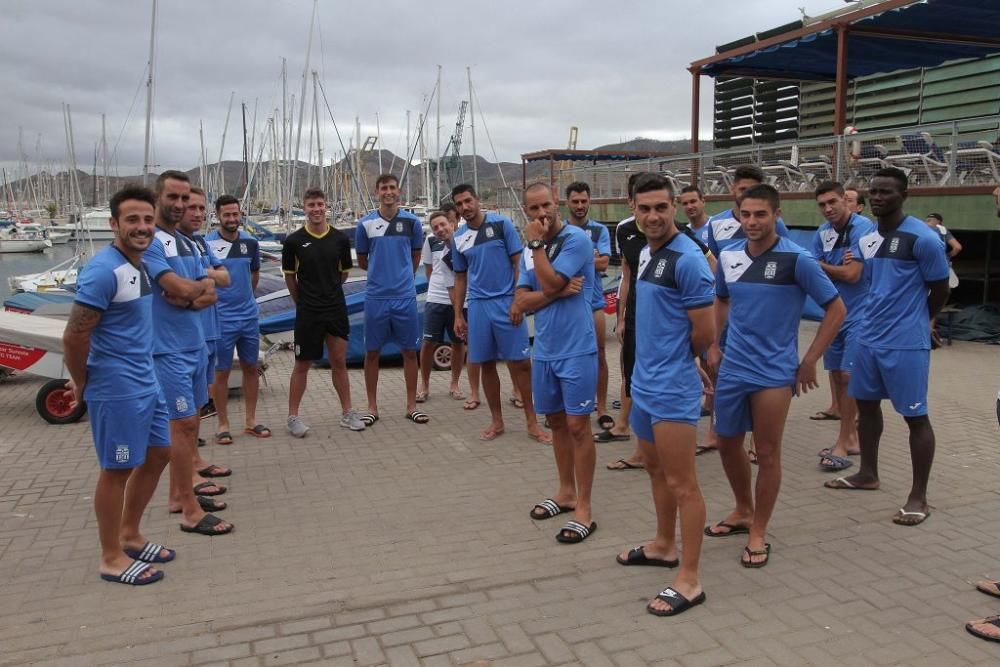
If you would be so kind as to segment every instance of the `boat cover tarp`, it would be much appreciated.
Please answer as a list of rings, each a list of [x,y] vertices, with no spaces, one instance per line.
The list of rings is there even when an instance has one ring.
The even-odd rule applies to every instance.
[[[951,337],[958,340],[984,342],[1000,344],[1000,304],[987,304],[983,305],[969,306],[951,315]],[[948,332],[948,314],[938,316],[938,333],[944,333]]]
[[[852,26],[863,29],[880,30],[914,37],[907,39],[880,37],[859,33],[849,34],[847,53],[847,76],[851,78],[906,69],[933,67],[952,60],[983,57],[1000,51],[996,38],[1000,19],[1000,3],[995,0],[925,0],[853,22]],[[713,77],[728,75],[807,80],[834,80],[837,69],[837,36],[834,30],[828,29],[703,66],[702,73]],[[921,33],[944,37],[957,36],[967,41],[933,41],[918,38]],[[984,41],[973,44],[978,37]]]
[[[63,353],[62,336],[66,325],[66,321],[44,317],[8,312],[0,312],[0,342],[18,345],[23,347],[43,349],[52,352]]]

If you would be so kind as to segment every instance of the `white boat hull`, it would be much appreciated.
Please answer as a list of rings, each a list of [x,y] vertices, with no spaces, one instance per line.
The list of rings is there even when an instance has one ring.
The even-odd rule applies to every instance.
[[[41,252],[48,248],[52,248],[52,243],[46,239],[0,239],[0,253],[28,253]]]

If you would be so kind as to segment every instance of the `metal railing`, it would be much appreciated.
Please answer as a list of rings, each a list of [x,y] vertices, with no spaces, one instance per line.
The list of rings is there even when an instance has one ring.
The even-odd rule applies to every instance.
[[[558,171],[558,181],[560,192],[572,181],[584,181],[590,184],[593,198],[602,199],[624,198],[628,175],[638,171],[653,171],[665,175],[678,190],[696,180],[706,194],[727,194],[732,183],[735,167],[751,163],[763,169],[768,182],[782,192],[805,192],[813,190],[819,182],[827,179],[840,181],[846,185],[865,186],[873,173],[884,167],[898,167],[909,175],[911,187],[949,187],[1000,183],[1000,115],[965,120],[934,123],[808,139],[802,139],[628,162],[601,162],[575,165]]]

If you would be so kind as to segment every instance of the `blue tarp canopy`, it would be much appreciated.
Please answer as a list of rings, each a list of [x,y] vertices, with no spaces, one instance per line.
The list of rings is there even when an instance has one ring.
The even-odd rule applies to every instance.
[[[1000,51],[1000,3],[996,0],[924,0],[851,21],[848,14],[843,17],[847,31],[846,68],[848,78],[921,67],[933,67],[952,60],[983,57]],[[791,39],[750,52],[702,65],[700,72],[710,76],[749,76],[764,79],[813,80],[834,81],[837,73],[838,39],[834,26],[839,23],[836,17],[815,24],[815,31],[804,34],[811,26],[793,32]]]

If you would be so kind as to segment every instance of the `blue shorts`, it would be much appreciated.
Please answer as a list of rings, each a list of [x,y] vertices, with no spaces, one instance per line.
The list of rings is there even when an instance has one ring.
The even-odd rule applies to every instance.
[[[140,466],[145,462],[147,447],[166,447],[170,445],[168,415],[162,394],[157,393],[133,398],[106,400],[91,400],[87,402],[89,420],[99,464],[102,469],[130,469]]]
[[[194,416],[208,400],[207,386],[205,382],[206,375],[207,355],[205,346],[195,350],[158,355],[154,355],[154,367],[167,407],[170,421]]]
[[[439,343],[444,342],[446,332],[451,342],[459,341],[454,332],[454,310],[452,305],[426,302],[424,308],[424,327],[423,340]]]
[[[206,346],[206,361],[205,370],[206,386],[210,386],[214,383],[215,377],[217,354],[217,340],[208,340]]]
[[[562,412],[571,415],[588,415],[594,410],[597,383],[598,365],[596,352],[562,359],[549,361],[535,360],[532,365],[531,380],[534,409],[539,414],[547,415]]]
[[[418,350],[421,345],[422,334],[417,309],[416,296],[399,299],[370,299],[365,301],[364,315],[365,337],[365,348],[368,352],[379,350],[389,342],[395,342],[402,350]]]
[[[249,319],[244,321],[226,322],[221,323],[220,337],[217,343],[216,348],[215,369],[220,370],[230,370],[233,362],[233,349],[235,348],[241,363],[253,366],[257,365],[259,358],[260,345],[258,320]]]
[[[890,399],[895,410],[904,417],[924,416],[929,412],[927,406],[930,350],[891,350],[875,349],[859,344],[855,350],[851,379],[848,388],[848,394],[858,400],[875,400]]]
[[[747,383],[720,375],[715,387],[714,408],[715,430],[718,435],[725,437],[733,437],[753,431],[751,400],[752,395],[763,390],[781,388],[779,387],[768,387]]]
[[[528,359],[530,355],[530,346],[527,325],[523,320],[519,326],[514,326],[510,321],[509,311],[513,301],[513,296],[503,296],[490,299],[482,299],[470,300],[468,304],[468,360],[473,363],[481,363],[502,359],[512,361]]]
[[[679,391],[671,390],[649,394],[632,386],[632,407],[629,418],[629,424],[639,439],[654,443],[653,425],[663,421],[687,424],[697,426],[701,414],[702,386],[699,378],[697,384],[687,387],[689,391]]]
[[[824,368],[829,371],[851,371],[853,358],[856,327],[852,325],[842,327],[823,355]]]

